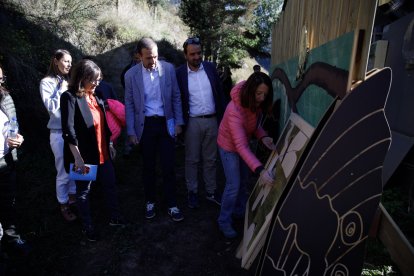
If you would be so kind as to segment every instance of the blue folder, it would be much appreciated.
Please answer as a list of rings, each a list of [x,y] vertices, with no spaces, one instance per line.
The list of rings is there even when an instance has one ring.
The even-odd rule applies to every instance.
[[[88,171],[88,173],[83,174],[79,171],[73,169],[74,164],[72,163],[70,163],[70,168],[69,177],[71,180],[86,181],[94,181],[96,180],[97,170],[98,165],[85,164],[85,166],[89,168]]]

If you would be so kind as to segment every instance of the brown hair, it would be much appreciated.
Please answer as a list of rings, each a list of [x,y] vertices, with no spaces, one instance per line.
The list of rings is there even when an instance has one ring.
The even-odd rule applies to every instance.
[[[152,39],[147,37],[144,37],[139,40],[135,49],[137,53],[142,54],[142,49],[146,48],[147,49],[154,49],[152,48],[157,47],[157,44]]]
[[[259,85],[264,84],[268,87],[269,90],[267,95],[264,100],[259,107],[261,108],[264,113],[270,113],[273,100],[273,91],[272,82],[269,76],[262,72],[255,72],[250,75],[246,82],[243,85],[241,89],[240,98],[242,107],[250,109],[253,113],[257,111],[256,102],[256,97],[255,93]]]
[[[74,65],[72,69],[71,76],[69,81],[68,90],[79,98],[85,96],[85,90],[83,86],[83,81],[88,81],[92,82],[103,76],[101,70],[98,65],[96,65],[92,60],[84,59]]]
[[[51,59],[51,60],[46,76],[55,77],[59,75],[60,73],[60,72],[57,65],[55,63],[55,59],[58,60],[59,60],[65,56],[63,55],[67,55],[71,56],[70,52],[67,50],[63,49],[59,49],[55,51]],[[67,76],[64,77],[67,78]]]

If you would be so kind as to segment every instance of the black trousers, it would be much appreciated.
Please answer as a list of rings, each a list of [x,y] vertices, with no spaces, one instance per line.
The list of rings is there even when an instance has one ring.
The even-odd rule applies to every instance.
[[[7,229],[10,225],[14,225],[16,216],[15,209],[16,182],[16,175],[14,163],[4,168],[0,169],[0,221],[3,227],[3,229]]]
[[[177,206],[176,197],[176,180],[174,168],[175,166],[175,140],[168,134],[166,121],[165,117],[146,117],[144,129],[140,142],[143,159],[143,178],[146,200],[148,202],[155,202],[156,198],[156,164],[157,154],[159,154],[161,163],[163,182],[164,197],[169,208]]]

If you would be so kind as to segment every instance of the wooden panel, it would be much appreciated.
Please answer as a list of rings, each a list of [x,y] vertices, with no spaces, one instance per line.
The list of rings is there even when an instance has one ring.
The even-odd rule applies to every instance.
[[[330,0],[289,0],[284,11],[279,20],[273,27],[272,46],[272,64],[278,64],[298,55],[300,50],[299,45],[301,30],[305,24],[308,31],[309,47],[313,49],[346,33],[353,31],[363,30],[364,34],[361,40],[359,57],[354,68],[354,71],[350,72],[354,80],[361,80],[365,78],[366,68],[376,7],[377,7],[377,0],[338,0],[334,1]]]
[[[380,205],[381,215],[379,225],[378,236],[381,241],[385,246],[390,254],[391,258],[397,265],[401,272],[406,276],[413,275],[414,267],[414,250],[399,228],[395,223],[381,203]]]

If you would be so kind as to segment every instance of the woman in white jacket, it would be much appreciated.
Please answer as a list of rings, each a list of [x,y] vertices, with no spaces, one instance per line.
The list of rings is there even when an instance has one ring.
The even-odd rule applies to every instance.
[[[72,221],[76,219],[76,215],[71,211],[70,206],[72,204],[76,201],[76,187],[74,181],[69,180],[69,177],[64,168],[63,153],[63,148],[64,142],[62,137],[62,133],[60,103],[60,95],[67,90],[67,84],[68,76],[72,63],[72,58],[68,50],[59,49],[54,52],[47,74],[40,82],[40,91],[43,102],[49,114],[50,118],[47,126],[50,130],[50,143],[55,159],[55,166],[57,171],[56,182],[56,191],[57,199],[60,204],[61,211],[64,218],[68,221]]]

